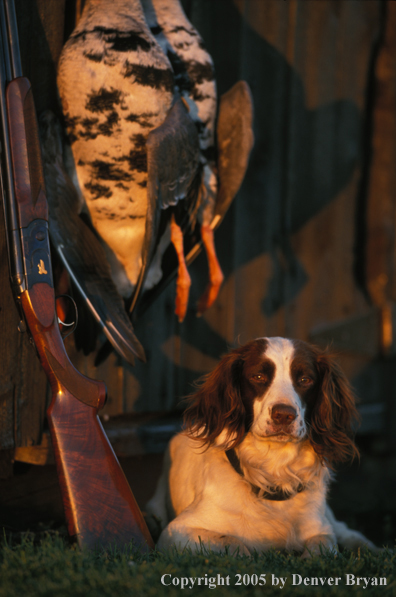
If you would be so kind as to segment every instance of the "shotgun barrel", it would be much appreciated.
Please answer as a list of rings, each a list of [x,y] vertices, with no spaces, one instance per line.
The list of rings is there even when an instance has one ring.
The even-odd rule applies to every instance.
[[[48,378],[53,394],[47,413],[69,534],[75,537],[81,547],[94,548],[111,544],[121,547],[132,541],[137,546],[147,550],[153,547],[152,539],[124,474],[100,423],[97,412],[105,404],[106,390],[104,383],[87,378],[76,370],[67,355],[59,329],[56,311],[48,228],[48,211],[42,166],[36,115],[30,82],[22,76],[19,52],[18,34],[13,0],[0,0],[0,71],[1,181],[11,282],[16,302],[27,324],[28,332],[33,340],[42,366]]]

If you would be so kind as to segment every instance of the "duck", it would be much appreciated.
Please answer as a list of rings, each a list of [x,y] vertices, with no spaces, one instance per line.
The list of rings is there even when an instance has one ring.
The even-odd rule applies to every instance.
[[[190,115],[197,128],[202,169],[201,185],[199,189],[200,198],[196,216],[199,223],[200,237],[207,255],[209,270],[209,281],[206,289],[198,303],[196,314],[200,315],[214,303],[224,278],[216,253],[212,224],[217,193],[217,180],[215,158],[215,123],[217,111],[217,92],[214,66],[212,58],[205,48],[204,42],[199,33],[187,18],[179,0],[142,0],[142,5],[148,26],[171,64],[174,73],[176,90],[188,107]],[[177,238],[182,239],[182,231],[173,217],[171,224],[171,237],[177,253],[179,264],[176,287],[178,288],[175,312],[181,322],[184,318],[187,309],[189,289],[191,282],[186,265],[182,242],[177,243]]]
[[[133,365],[136,357],[145,363],[146,358],[144,349],[136,336],[131,322],[125,309],[124,302],[113,281],[111,269],[101,242],[94,230],[80,217],[80,203],[76,189],[65,169],[63,158],[63,150],[64,144],[63,131],[60,121],[52,111],[46,109],[39,117],[39,132],[44,176],[49,209],[49,228],[51,243],[55,249],[59,260],[84,303],[79,302],[79,311],[82,304],[87,304],[94,319],[110,344],[123,359]],[[96,334],[85,324],[89,336],[93,338],[94,342],[81,341],[84,352],[90,352],[89,346],[94,349]],[[57,282],[57,294],[62,283],[66,294],[69,290],[69,281],[62,275]],[[62,320],[66,319],[67,307],[61,309]],[[80,324],[86,322],[86,318],[80,318]]]

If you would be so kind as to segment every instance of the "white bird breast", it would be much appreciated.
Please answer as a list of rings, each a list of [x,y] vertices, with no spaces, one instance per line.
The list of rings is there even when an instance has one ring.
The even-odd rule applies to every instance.
[[[145,143],[148,133],[162,123],[171,107],[173,96],[173,74],[168,60],[154,39],[145,23],[142,11],[139,19],[126,17],[122,23],[114,23],[118,6],[106,13],[107,20],[104,25],[99,4],[97,12],[83,14],[78,26],[65,46],[59,63],[58,84],[80,190],[91,216],[93,225],[124,268],[127,280],[118,280],[119,291],[125,296],[130,294],[140,272],[147,211],[147,161]]]

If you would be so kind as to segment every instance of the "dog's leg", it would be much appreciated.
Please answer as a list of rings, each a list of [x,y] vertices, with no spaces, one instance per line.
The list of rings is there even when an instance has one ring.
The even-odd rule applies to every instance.
[[[225,552],[227,549],[231,555],[250,555],[250,552],[244,543],[236,537],[219,533],[202,528],[183,527],[179,524],[175,524],[172,522],[162,532],[157,545],[157,549],[168,549],[174,546],[180,551],[187,547],[197,552],[201,551],[202,547],[215,552]]]
[[[336,551],[337,545],[334,535],[320,534],[321,535],[316,535],[304,541],[305,548],[302,554],[301,558],[309,558],[315,555],[320,555],[323,550],[329,550]]]
[[[144,511],[146,523],[155,541],[158,539],[161,532],[166,526],[171,518],[175,515],[170,506],[170,512],[168,506],[169,502],[168,498],[169,490],[169,486],[168,482],[170,463],[169,449],[167,449],[164,458],[163,468],[153,496],[145,506]]]
[[[366,547],[375,552],[382,551],[378,548],[360,532],[352,530],[344,523],[336,520],[331,509],[327,505],[326,510],[326,517],[332,527],[333,531],[340,546],[344,547],[351,550],[355,550],[362,547]]]

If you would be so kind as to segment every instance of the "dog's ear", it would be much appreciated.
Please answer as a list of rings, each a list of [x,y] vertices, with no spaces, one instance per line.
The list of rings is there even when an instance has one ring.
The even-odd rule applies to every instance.
[[[189,405],[184,414],[184,424],[190,436],[200,440],[207,446],[217,443],[223,447],[229,449],[239,444],[244,438],[246,413],[241,396],[241,388],[243,365],[241,349],[235,349],[225,356],[211,373],[204,377],[198,391],[189,397]]]
[[[319,374],[319,388],[310,415],[310,440],[316,452],[323,458],[327,465],[331,467],[337,462],[345,461],[358,455],[358,451],[353,440],[353,428],[359,417],[355,404],[355,398],[351,387],[346,377],[332,356],[322,353],[317,356],[317,367]]]

